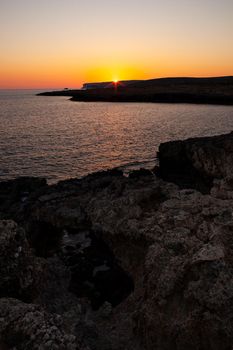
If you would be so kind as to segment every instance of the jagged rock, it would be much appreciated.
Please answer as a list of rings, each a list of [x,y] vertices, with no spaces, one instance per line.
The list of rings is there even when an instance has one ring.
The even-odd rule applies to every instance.
[[[153,175],[152,171],[151,171],[147,169],[139,168],[141,169],[131,171],[129,174],[130,179],[131,178],[138,179],[140,177],[147,176],[151,176]]]
[[[34,257],[31,249],[26,239],[24,230],[12,221],[1,220],[0,223],[0,296],[7,296],[23,298],[23,299],[30,300],[35,293],[42,277],[43,267],[42,261]]]
[[[175,141],[163,143],[159,146],[159,175],[165,180],[176,182],[178,184],[182,187],[186,186],[190,186],[207,193],[212,186],[213,179],[224,178],[228,176],[232,176],[233,166],[233,132],[229,134],[211,137],[188,139],[184,141]]]
[[[21,177],[11,181],[6,181],[0,182],[0,219],[15,219],[20,220],[20,215],[24,212],[31,195],[34,195],[47,187],[47,183],[44,178],[28,177]]]
[[[129,275],[119,266],[112,252],[104,242],[99,238],[97,238],[97,234],[94,231],[78,233],[67,230],[63,242],[62,259],[69,268],[71,272],[71,276],[69,290],[80,297],[88,297],[91,301],[92,306],[94,310],[99,309],[102,304],[107,301],[113,306],[115,306],[122,302],[133,290],[134,287],[133,282]]]
[[[219,260],[224,258],[225,256],[223,248],[220,246],[216,246],[209,244],[207,244],[203,246],[200,251],[197,252],[193,257],[193,263],[196,263]]]
[[[75,336],[70,334],[64,330],[61,317],[55,314],[51,315],[42,310],[38,305],[26,304],[18,300],[14,299],[0,298],[0,344],[2,343],[6,349],[31,350],[77,350],[82,348],[77,344]]]
[[[214,180],[213,186],[211,190],[211,194],[214,198],[215,197],[223,199],[233,199],[233,178],[232,176],[219,180]]]
[[[225,219],[225,214],[233,204],[228,200],[224,201],[194,193],[185,194],[180,191],[180,200],[164,202],[155,215],[155,219],[159,222],[161,233],[155,239],[155,243],[151,245],[146,256],[144,276],[145,293],[143,299],[142,307],[138,314],[138,331],[144,341],[146,349],[206,349],[230,349],[233,343],[231,322],[233,317],[233,305],[232,301],[233,285],[232,243],[230,243],[233,230],[233,224],[232,215]],[[177,220],[181,212],[185,220]],[[214,211],[209,211],[210,207]]]

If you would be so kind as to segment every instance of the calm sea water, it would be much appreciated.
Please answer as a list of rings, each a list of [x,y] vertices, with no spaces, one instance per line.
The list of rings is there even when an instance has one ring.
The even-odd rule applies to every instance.
[[[127,171],[135,168],[155,166],[156,160],[156,154],[160,143],[165,141],[226,133],[233,130],[233,107],[183,104],[149,104],[127,103],[93,103],[71,102],[65,97],[39,97],[35,96],[36,91],[29,90],[11,91],[1,90],[0,95],[0,181],[19,176],[42,176],[53,182],[72,177],[79,177],[95,171],[116,167],[121,167]]]

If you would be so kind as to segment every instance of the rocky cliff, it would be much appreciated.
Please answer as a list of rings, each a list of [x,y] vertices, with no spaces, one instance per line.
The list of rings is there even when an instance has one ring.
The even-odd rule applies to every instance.
[[[0,183],[0,297],[0,349],[33,349],[148,350],[152,349],[165,350],[206,350],[233,349],[233,220],[232,216],[233,198],[233,133],[210,138],[194,139],[161,144],[159,153],[160,167],[155,172],[135,171],[128,178],[116,170],[92,174],[82,179],[72,179],[49,187],[43,179],[26,178]]]

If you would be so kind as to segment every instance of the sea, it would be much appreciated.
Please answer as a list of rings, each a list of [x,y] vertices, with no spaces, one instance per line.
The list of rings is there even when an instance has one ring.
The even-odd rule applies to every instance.
[[[105,170],[116,167],[122,169],[126,174],[133,169],[145,168],[152,169],[157,163],[157,151],[160,143],[175,140],[181,140],[192,137],[208,136],[227,133],[233,130],[233,106],[181,104],[129,103],[72,102],[66,97],[58,97],[36,96],[42,90],[0,90],[0,181],[15,178],[21,176],[37,176],[47,178],[49,183],[53,183],[70,178],[79,178],[93,172]]]

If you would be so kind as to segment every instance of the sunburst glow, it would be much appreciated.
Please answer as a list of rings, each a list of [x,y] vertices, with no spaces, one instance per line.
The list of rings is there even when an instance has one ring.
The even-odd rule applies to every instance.
[[[233,75],[233,45],[229,45],[232,40],[231,35],[233,28],[232,14],[233,8],[233,1],[229,0],[214,1],[206,0],[197,4],[197,0],[159,1],[146,0],[142,1],[124,0],[123,8],[118,0],[102,0],[89,2],[68,0],[34,1],[23,0],[15,1],[0,0],[1,5],[0,18],[1,46],[0,88],[22,88],[51,87],[62,88],[66,85],[70,88],[81,87],[84,82],[92,82],[111,81],[116,83],[123,80],[142,79],[171,76],[210,76]],[[56,3],[56,11],[53,10]]]

